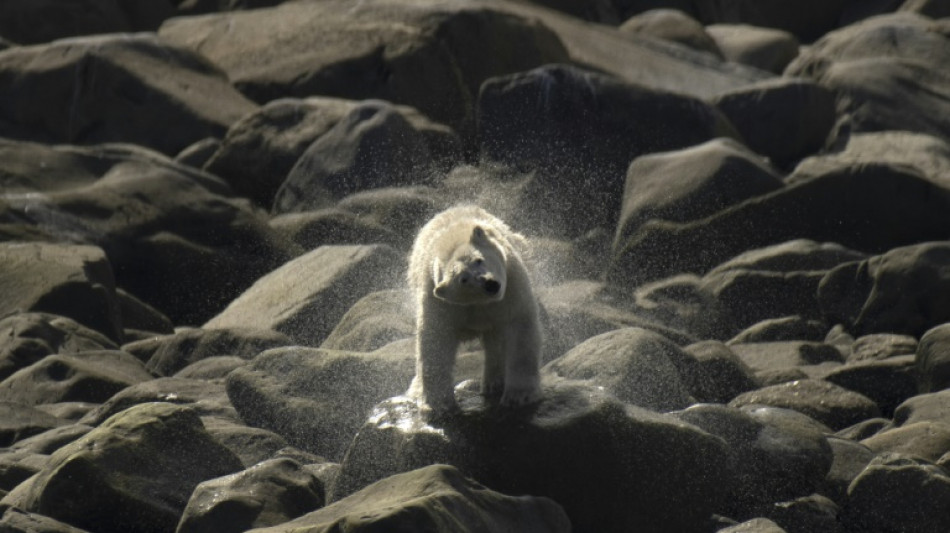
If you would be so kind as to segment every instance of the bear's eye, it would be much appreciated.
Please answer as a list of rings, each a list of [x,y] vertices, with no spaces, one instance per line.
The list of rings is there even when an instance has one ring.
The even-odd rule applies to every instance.
[[[474,260],[474,264],[477,266],[479,266],[483,264],[483,259],[481,258],[477,258]]]

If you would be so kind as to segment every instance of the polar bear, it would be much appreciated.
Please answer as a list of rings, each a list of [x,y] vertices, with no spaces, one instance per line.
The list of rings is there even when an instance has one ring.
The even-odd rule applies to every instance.
[[[539,310],[523,255],[527,250],[527,240],[500,220],[479,207],[464,205],[450,208],[433,217],[417,234],[409,260],[408,281],[418,299],[417,318],[416,374],[407,394],[422,400],[426,411],[438,415],[456,410],[453,371],[460,341],[475,338],[481,338],[485,354],[482,393],[488,401],[506,406],[526,405],[539,399],[541,334]]]

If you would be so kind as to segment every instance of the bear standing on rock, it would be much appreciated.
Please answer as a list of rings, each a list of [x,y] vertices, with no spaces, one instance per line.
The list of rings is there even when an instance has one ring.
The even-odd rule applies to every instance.
[[[416,374],[407,394],[423,400],[431,414],[443,414],[455,410],[453,371],[459,342],[480,336],[484,347],[485,357],[482,391],[487,400],[507,406],[518,406],[531,403],[539,399],[541,334],[538,305],[522,255],[528,249],[524,236],[514,232],[502,221],[477,206],[455,206],[437,215],[421,229],[414,243],[409,262],[408,279],[418,299]]]

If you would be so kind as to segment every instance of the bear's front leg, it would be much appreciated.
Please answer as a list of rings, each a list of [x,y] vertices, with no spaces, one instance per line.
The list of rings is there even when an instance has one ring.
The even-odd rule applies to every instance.
[[[459,342],[455,333],[437,325],[422,327],[418,333],[417,344],[416,373],[411,389],[419,392],[427,410],[436,415],[448,413],[457,409],[454,394],[453,372]]]
[[[505,371],[506,357],[509,351],[508,337],[505,333],[505,328],[500,328],[500,330],[487,332],[482,337],[483,347],[485,356],[481,389],[482,395],[491,402],[498,402],[505,389]]]
[[[501,404],[505,406],[521,406],[533,403],[540,399],[540,365],[541,335],[536,321],[516,321],[506,325],[504,329],[507,339],[508,351],[505,355],[505,379],[504,392],[501,399]]]

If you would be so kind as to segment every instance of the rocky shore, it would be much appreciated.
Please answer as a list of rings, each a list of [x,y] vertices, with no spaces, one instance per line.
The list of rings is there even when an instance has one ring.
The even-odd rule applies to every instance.
[[[0,533],[462,532],[815,533],[947,533],[950,524],[950,7],[941,0],[828,1],[454,0],[43,0],[4,2],[0,13]],[[479,393],[481,346],[464,344],[455,370],[460,414],[434,424],[403,395],[414,373],[414,309],[405,281],[406,255],[418,229],[434,214],[459,202],[476,202],[530,238],[544,331],[541,403],[511,410],[484,403]]]

